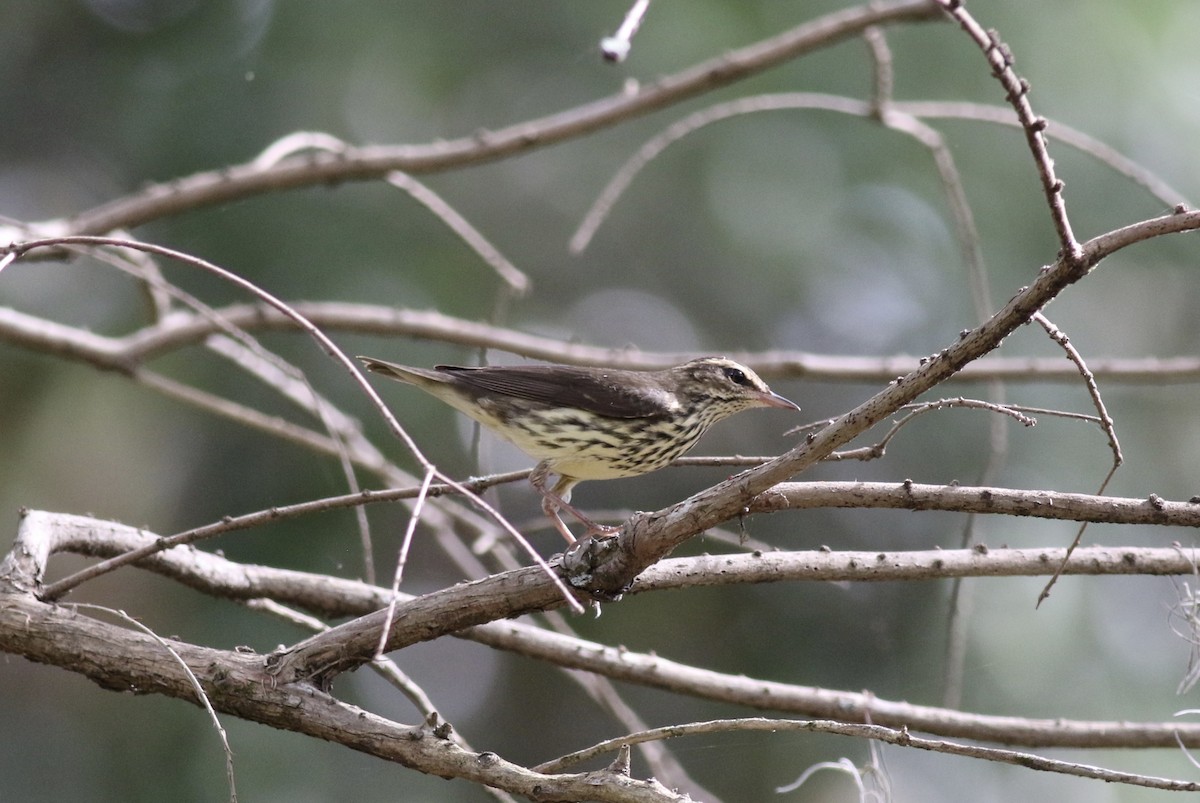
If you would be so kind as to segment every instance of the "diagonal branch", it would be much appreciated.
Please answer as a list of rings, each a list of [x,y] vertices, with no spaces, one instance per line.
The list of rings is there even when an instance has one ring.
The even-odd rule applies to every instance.
[[[1200,227],[1200,212],[1193,211],[1147,220],[1098,237],[1081,246],[1082,259],[1061,257],[1056,264],[1043,269],[1035,281],[1012,297],[993,317],[929,359],[922,367],[894,381],[890,386],[835,420],[789,452],[761,466],[753,468],[661,511],[634,516],[611,542],[587,541],[583,549],[568,554],[565,563],[571,576],[594,592],[615,595],[623,592],[638,574],[694,535],[740,515],[757,495],[800,473],[960,370],[964,365],[998,347],[1003,340],[1071,284],[1082,278],[1105,257],[1129,244],[1170,232],[1192,231]]]
[[[399,724],[336,699],[304,684],[278,684],[262,671],[262,657],[166,640],[198,681],[216,711],[328,741],[435,776],[460,778],[527,796],[532,800],[683,801],[683,796],[670,792],[653,780],[644,781],[605,771],[572,774],[548,774],[530,771],[491,752],[475,753],[456,746],[441,728],[413,727]],[[144,694],[155,693],[195,703],[196,689],[171,655],[152,636],[103,623],[61,606],[37,602],[31,595],[0,590],[0,632],[5,638],[4,649],[32,660],[72,669],[107,689]]]
[[[1086,259],[1086,254],[1074,235],[1066,210],[1063,195],[1064,182],[1057,177],[1044,133],[1049,121],[1035,113],[1028,99],[1030,84],[1013,70],[1013,55],[995,30],[985,30],[966,10],[961,0],[936,0],[960,26],[982,51],[992,70],[993,75],[1006,91],[1006,99],[1015,111],[1033,158],[1060,245],[1060,259],[1068,264],[1082,264]]]
[[[118,229],[131,229],[159,218],[274,191],[380,178],[393,171],[423,174],[492,161],[586,135],[744,79],[816,50],[859,35],[870,26],[939,20],[943,11],[927,0],[890,0],[839,10],[771,38],[732,51],[646,85],[635,92],[624,92],[575,108],[496,130],[424,145],[375,146],[348,149],[343,153],[314,153],[285,158],[267,167],[255,161],[151,186],[138,193],[83,212],[67,220],[48,221],[24,227],[20,232],[0,230],[0,242],[27,237],[30,231],[44,235],[101,234]]]

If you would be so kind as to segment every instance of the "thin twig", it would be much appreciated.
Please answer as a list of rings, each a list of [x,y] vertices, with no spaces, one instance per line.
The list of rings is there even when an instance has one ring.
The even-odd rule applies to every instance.
[[[1075,365],[1084,382],[1092,402],[1098,413],[1098,420],[1104,432],[1113,455],[1113,461],[1107,473],[1100,483],[1097,494],[1102,494],[1117,470],[1123,463],[1121,448],[1115,432],[1114,424],[1107,411],[1095,379],[1079,351],[1071,344],[1067,335],[1039,312],[1032,317],[1046,332],[1054,342],[1062,348],[1071,362]],[[1048,596],[1057,579],[1057,575],[1051,577],[1038,596],[1036,606],[1040,605]],[[1088,525],[1086,522],[1079,527],[1073,540],[1067,551],[1067,557],[1078,546]]]
[[[384,627],[381,628],[379,644],[376,651],[375,660],[382,659],[390,628],[399,598],[399,590],[408,553],[420,514],[428,495],[429,487],[435,475],[435,471],[427,470],[424,475],[398,552],[392,581],[391,592]]]
[[[480,232],[455,209],[426,185],[400,170],[386,173],[383,178],[387,183],[405,192],[431,212],[493,269],[512,291],[520,295],[529,289],[529,278],[514,265]],[[251,164],[262,170],[268,170],[287,158],[306,151],[326,152],[344,156],[353,149],[346,141],[324,133],[300,132],[283,137],[265,149]]]
[[[741,718],[673,725],[607,740],[591,747],[536,766],[535,770],[548,773],[558,772],[581,761],[610,752],[622,746],[644,741],[723,732],[778,731],[826,733],[872,739],[903,747],[911,747],[940,753],[976,758],[1077,777],[1089,778],[1141,787],[1179,791],[1200,791],[1200,783],[1117,771],[1095,766],[1057,760],[1022,752],[922,738],[912,735],[907,728],[893,728],[867,724],[856,724],[826,720],[785,720],[769,718]]]
[[[195,691],[198,702],[207,713],[220,740],[225,758],[225,764],[230,803],[237,803],[233,753],[225,731],[207,693],[191,668],[170,643],[147,626],[124,611],[90,603],[70,603],[67,607],[76,610],[84,609],[100,611],[117,617],[150,637],[170,655],[176,664],[180,667]]]
[[[171,300],[180,302],[188,309],[213,323],[223,334],[208,336],[204,347],[228,360],[318,419],[324,427],[349,489],[354,492],[360,489],[346,440],[363,440],[359,425],[318,393],[302,370],[266,348],[247,332],[220,318],[216,311],[192,294],[175,285],[167,283],[155,263],[152,252],[132,249],[93,249],[88,249],[99,260],[140,279],[143,286],[150,287],[161,313],[168,312]],[[363,555],[364,574],[371,582],[374,578],[374,557],[368,522],[361,508],[355,511]],[[71,251],[85,251],[70,246]]]
[[[421,714],[425,720],[438,716],[438,711],[432,700],[424,690],[392,660],[383,657],[369,663],[370,669],[403,694]],[[328,629],[328,625],[316,618],[306,615],[268,599],[260,598],[245,601],[246,607],[264,612],[313,632],[321,632]],[[502,803],[513,803],[514,798],[504,791],[485,786],[483,791]],[[474,750],[455,728],[446,735],[463,750]]]
[[[650,0],[635,0],[618,30],[613,36],[602,38],[600,45],[600,50],[605,60],[621,63],[626,59],[631,48],[633,38],[640,26],[649,6]]]
[[[992,74],[1006,91],[1006,99],[1015,111],[1034,161],[1060,245],[1060,259],[1075,270],[1083,270],[1085,262],[1085,252],[1075,237],[1067,215],[1063,193],[1064,182],[1057,177],[1044,133],[1048,124],[1046,119],[1035,113],[1028,99],[1029,83],[1015,72],[1013,55],[994,30],[985,30],[966,9],[960,0],[935,0],[953,18],[981,50],[992,70]]]
[[[1141,186],[1169,209],[1187,203],[1186,197],[1153,171],[1093,137],[1058,120],[1049,119],[1045,134],[1051,139],[1087,155]],[[1020,122],[1011,108],[969,102],[925,101],[899,101],[894,104],[897,109],[921,118],[934,118],[969,120],[1020,128]]]

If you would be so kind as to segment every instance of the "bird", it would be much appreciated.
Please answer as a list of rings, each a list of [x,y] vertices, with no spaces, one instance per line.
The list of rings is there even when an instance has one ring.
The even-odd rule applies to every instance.
[[[566,510],[587,528],[586,535],[613,533],[617,529],[597,524],[570,503],[572,489],[582,481],[636,476],[660,469],[690,449],[713,424],[741,411],[761,407],[800,411],[800,406],[773,391],[752,369],[724,357],[703,357],[663,370],[649,371],[548,364],[470,367],[437,364],[433,369],[412,367],[364,356],[358,357],[369,371],[419,388],[475,420],[537,461],[529,482],[542,497],[542,510],[569,545],[577,540],[558,513]],[[549,486],[550,475],[558,475],[558,481]]]

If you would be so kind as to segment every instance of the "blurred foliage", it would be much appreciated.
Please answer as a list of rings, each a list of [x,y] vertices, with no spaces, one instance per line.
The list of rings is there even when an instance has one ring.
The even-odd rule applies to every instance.
[[[775,33],[844,4],[658,0],[623,66],[602,63],[595,46],[620,23],[627,2],[284,3],[265,0],[82,0],[72,3],[8,3],[0,31],[0,214],[25,221],[69,215],[154,182],[248,160],[282,134],[321,130],[355,143],[418,143],[470,134],[583,104]],[[645,119],[499,163],[424,178],[534,280],[529,296],[509,302],[501,324],[602,345],[719,351],[772,348],[841,354],[928,354],[978,319],[930,155],[911,141],[858,118],[795,110],[735,118],[694,133],[647,167],[579,258],[565,244],[597,192],[640,143],[673,121],[716,100],[779,90],[869,95],[871,70],[863,43],[849,42]],[[92,370],[0,347],[0,511],[24,506],[109,517],[166,534],[232,514],[343,491],[338,467]],[[948,586],[933,583],[708,589],[630,599],[576,625],[585,636],[735,673],[938,704]],[[436,219],[399,192],[370,183],[265,196],[150,224],[138,236],[212,260],[287,299],[344,299],[488,318],[502,297],[499,280]],[[1174,695],[1187,650],[1166,628],[1169,580],[1066,580],[1035,614],[1038,581],[975,581],[965,702],[972,710],[1013,715],[1161,719],[1193,704]],[[1081,129],[1146,164],[1192,198],[1200,196],[1199,6],[1192,0],[1017,4],[979,0],[970,9],[1011,45],[1038,112]],[[4,800],[215,800],[226,794],[219,744],[202,712],[174,701],[111,695],[72,675],[10,659],[0,663],[0,780]],[[537,762],[619,732],[559,672],[453,639],[395,656],[475,747]],[[1200,344],[1195,237],[1159,241],[1116,256],[1047,311],[1087,357],[1194,354]],[[1054,257],[1056,243],[1020,132],[975,123],[944,122],[981,233],[994,300],[1000,303]],[[381,763],[341,748],[226,718],[243,800],[485,800],[480,791]],[[1107,388],[1128,460],[1113,492],[1185,499],[1198,492],[1196,389],[1190,386]],[[685,739],[672,746],[697,780],[728,800],[764,800],[813,762],[866,757],[863,744],[811,735]],[[155,629],[218,646],[268,649],[302,634],[132,570],[90,585],[72,598],[125,607]],[[0,276],[0,304],[111,334],[130,331],[146,319],[133,284],[92,263],[15,265]],[[885,749],[898,800],[1014,799],[1148,801],[1151,793]],[[959,545],[962,516],[815,510],[749,521],[752,535],[785,548],[901,549]],[[982,412],[946,411],[917,424],[877,463],[821,466],[806,477],[977,482],[988,455],[988,422]],[[928,24],[891,30],[899,98],[1003,102],[978,52],[952,25]],[[1108,466],[1103,437],[1079,423],[1045,418],[1034,431],[1014,427],[1000,485],[1092,492]],[[332,514],[211,543],[234,558],[359,577],[360,550],[350,515]],[[1075,229],[1082,238],[1165,211],[1160,202],[1092,160],[1055,146]],[[464,475],[476,471],[469,428],[417,394],[393,387],[384,391],[432,457]],[[582,487],[575,499],[586,507],[656,509],[723,475],[695,468]],[[781,415],[759,412],[717,429],[701,448],[712,453],[774,453],[786,448]],[[250,403],[270,397],[195,348],[155,367]],[[740,713],[726,707],[623,686],[650,725]],[[816,421],[866,399],[867,386],[774,381]],[[476,358],[463,348],[335,335],[344,348],[415,363]],[[1065,522],[982,521],[982,540],[1019,546],[1067,544],[1075,529]],[[1009,387],[1009,401],[1091,412],[1078,385]],[[338,690],[404,722],[416,715],[364,671]],[[1121,768],[1182,778],[1191,771],[1180,755],[1164,751],[1120,758]],[[1196,544],[1194,533],[1094,528],[1090,541]],[[407,576],[416,591],[459,579],[419,544]],[[167,265],[168,277],[215,305],[244,299],[230,288]],[[371,510],[381,571],[388,572],[402,516]],[[847,781],[826,775],[787,799],[853,800]],[[266,338],[306,368],[325,371],[320,353],[297,335]],[[383,438],[383,429],[340,377],[321,385]],[[1023,332],[1006,343],[1004,354],[1056,354],[1039,332]],[[533,497],[521,486],[498,495],[515,520],[536,515]],[[485,444],[482,470],[527,464]]]

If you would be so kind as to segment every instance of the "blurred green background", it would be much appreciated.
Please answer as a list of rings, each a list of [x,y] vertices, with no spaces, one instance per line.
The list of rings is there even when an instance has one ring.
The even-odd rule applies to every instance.
[[[70,215],[154,182],[250,160],[275,139],[298,130],[327,132],[353,143],[423,143],[501,126],[580,105],[771,35],[844,4],[657,0],[623,65],[602,63],[596,43],[618,27],[628,2],[285,3],[268,0],[83,0],[59,3],[7,3],[0,31],[0,214],[25,222]],[[532,292],[507,304],[504,325],[599,345],[718,352],[775,348],[855,355],[931,354],[976,321],[963,264],[928,153],[910,140],[856,118],[799,110],[741,117],[706,128],[667,151],[640,176],[581,257],[567,254],[569,235],[613,172],[648,136],[713,101],[782,90],[869,96],[870,70],[864,43],[852,40],[716,93],[588,137],[501,162],[423,178],[533,279]],[[167,534],[235,514],[344,491],[338,466],[94,370],[0,344],[0,507],[14,528],[19,507],[94,514]],[[927,583],[724,588],[631,598],[573,623],[584,636],[734,673],[939,704],[948,585]],[[220,264],[288,300],[345,299],[486,319],[503,299],[499,281],[444,225],[399,191],[371,182],[265,196],[149,224],[135,234]],[[1178,592],[1170,579],[1071,578],[1035,613],[1040,580],[975,580],[964,708],[1018,716],[1163,720],[1197,702],[1174,694],[1188,655],[1167,621]],[[1191,0],[1012,3],[976,1],[970,10],[1011,45],[1037,111],[1097,137],[1165,178],[1189,199],[1200,198],[1200,6]],[[7,800],[220,800],[226,793],[220,745],[201,710],[174,700],[115,695],[65,672],[10,657],[0,662],[0,798]],[[519,762],[539,762],[621,732],[562,675],[533,662],[448,638],[394,655],[473,745]],[[1047,310],[1086,357],[1191,355],[1200,351],[1198,245],[1194,236],[1159,240],[1116,255]],[[979,226],[995,302],[1005,300],[1055,256],[1056,243],[1021,133],[975,123],[943,123]],[[327,744],[223,717],[235,756],[242,800],[487,800],[467,784],[433,779]],[[1200,491],[1196,386],[1104,386],[1127,460],[1110,493],[1184,500]],[[96,581],[72,597],[123,608],[160,632],[226,649],[245,644],[263,652],[303,636],[292,628],[134,570]],[[816,761],[867,760],[864,744],[825,736],[756,734],[681,740],[672,747],[696,780],[727,801],[766,799]],[[897,801],[1012,800],[1141,801],[1164,795],[885,747]],[[16,264],[0,275],[0,305],[113,335],[137,329],[146,315],[134,283],[90,261]],[[912,426],[877,463],[822,466],[804,478],[977,482],[987,460],[989,422],[981,412],[945,411]],[[749,522],[751,535],[784,548],[902,549],[958,546],[962,516],[838,510],[760,517]],[[1003,102],[981,56],[954,25],[925,23],[892,30],[897,98]],[[1044,416],[1035,430],[1012,428],[1000,486],[1093,492],[1107,469],[1109,450],[1097,430]],[[360,550],[350,514],[332,514],[205,543],[235,559],[359,577]],[[1168,211],[1161,202],[1091,158],[1054,147],[1076,233],[1082,238]],[[529,463],[488,443],[477,466],[469,429],[450,411],[398,385],[382,392],[429,455],[458,476]],[[587,509],[657,509],[723,477],[721,469],[676,469],[647,478],[583,485],[575,499]],[[276,404],[268,393],[198,348],[158,360],[153,368],[249,403]],[[304,337],[264,335],[398,454],[367,404]],[[789,446],[784,415],[760,411],[717,428],[700,447],[703,453],[776,453]],[[873,386],[767,378],[816,421],[863,401]],[[418,364],[476,359],[465,348],[333,333],[343,349]],[[637,688],[621,687],[651,725],[754,713]],[[1176,778],[1197,774],[1178,751],[1131,752],[1047,751],[1053,756]],[[980,537],[991,545],[1065,546],[1075,534],[1069,523],[984,520]],[[338,693],[402,722],[418,718],[401,697],[364,672],[340,681]],[[1009,386],[1010,402],[1091,412],[1085,391],[1079,384]],[[417,542],[405,583],[415,593],[461,579],[429,545]],[[1091,527],[1087,542],[1194,546],[1191,531]],[[397,510],[370,510],[380,570],[388,573],[404,520]],[[168,265],[167,277],[214,305],[246,300],[234,288]],[[823,774],[785,800],[855,800],[847,779]],[[1005,356],[1059,354],[1040,332],[1026,329],[1005,343]],[[522,485],[496,497],[517,522],[536,517],[534,496]],[[544,555],[559,549],[554,533],[535,536]],[[962,384],[940,395],[985,393]],[[724,548],[701,538],[691,552]],[[59,558],[56,574],[80,564]]]

